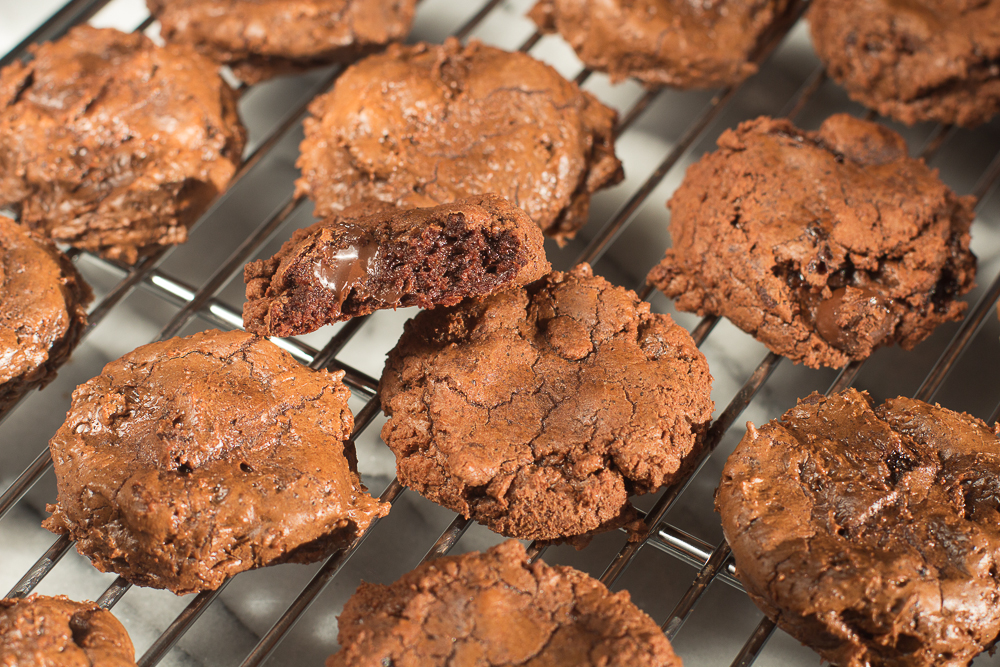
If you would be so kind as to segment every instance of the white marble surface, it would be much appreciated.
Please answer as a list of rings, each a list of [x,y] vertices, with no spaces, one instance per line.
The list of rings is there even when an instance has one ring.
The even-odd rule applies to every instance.
[[[690,152],[665,178],[595,268],[617,284],[635,288],[669,243],[664,203],[693,159],[710,148],[722,129],[762,113],[779,115],[817,63],[801,23]],[[0,428],[0,489],[4,489],[42,449],[63,418],[73,387],[98,373],[103,364],[152,339],[176,308],[142,288],[126,299],[80,347],[52,385],[30,397]],[[412,493],[408,492],[278,649],[270,664],[317,665],[336,647],[336,612],[361,579],[389,582],[415,565],[453,516]],[[240,575],[162,664],[169,665],[237,665],[315,571],[315,566],[283,566]],[[205,281],[236,245],[275,209],[289,192],[300,133],[296,129],[231,193],[216,215],[193,231],[190,242],[172,252],[162,264],[165,271],[196,285]],[[664,91],[617,145],[628,176],[623,184],[595,196],[590,222],[576,241],[563,248],[547,248],[557,268],[567,268],[594,234],[638,188],[708,102],[712,93]],[[669,515],[670,522],[714,544],[722,537],[711,502],[722,463],[750,420],[759,423],[780,414],[808,392],[826,389],[835,373],[782,364]],[[674,643],[687,666],[728,664],[761,617],[745,596],[719,582],[712,586]],[[991,315],[937,398],[943,405],[987,418],[1000,400],[998,322]],[[7,591],[53,540],[39,525],[45,504],[54,500],[54,482],[49,474],[0,525],[0,591]],[[913,352],[881,349],[865,367],[857,383],[878,398],[913,392],[958,325],[947,325]],[[657,620],[665,618],[693,578],[695,570],[652,548],[644,549],[619,583]],[[760,344],[723,321],[703,346],[715,378],[713,396],[720,412],[767,352]],[[945,180],[961,193],[970,192],[978,175],[1000,147],[1000,122],[976,130],[953,132],[934,161]],[[190,600],[163,592],[133,588],[115,608],[141,653]],[[252,90],[240,105],[254,144],[296,104],[314,75],[272,82]],[[341,360],[377,377],[409,311],[375,314],[340,355]],[[980,285],[967,299],[973,304],[1000,269],[1000,198],[995,193],[983,205],[974,229],[974,248],[980,258]],[[39,592],[95,599],[115,577],[94,571],[88,561],[72,553],[41,584]],[[0,52],[5,52],[62,3],[58,0],[0,0]],[[425,0],[420,6],[412,39],[441,40],[483,3],[460,0]],[[474,34],[504,48],[515,48],[534,31],[523,15],[532,0],[506,0]],[[380,492],[393,474],[393,458],[378,438],[379,419],[359,441],[360,466],[372,491]],[[621,534],[598,537],[586,550],[552,549],[545,556],[548,561],[571,564],[598,576],[622,543]],[[814,128],[831,112],[864,113],[828,82],[800,115],[800,124]],[[819,656],[777,632],[758,661],[758,665],[819,665]],[[633,82],[612,86],[603,75],[593,75],[584,87],[623,111],[643,93]],[[569,47],[556,36],[543,39],[532,52],[572,78],[581,67]],[[115,0],[93,22],[129,30],[145,17],[141,0]],[[100,296],[119,276],[85,259],[80,267]],[[258,254],[269,256],[294,229],[311,222],[307,211],[292,217]],[[458,552],[484,547],[499,538],[474,526],[458,545]],[[243,302],[242,280],[235,278],[220,294],[235,309]],[[900,128],[917,153],[933,127]],[[671,304],[658,294],[651,299],[656,309],[672,313]],[[332,332],[328,329],[305,338],[319,347]],[[679,313],[677,320],[692,328],[698,319]],[[975,665],[999,664],[985,655]],[[209,326],[195,321],[185,332]]]

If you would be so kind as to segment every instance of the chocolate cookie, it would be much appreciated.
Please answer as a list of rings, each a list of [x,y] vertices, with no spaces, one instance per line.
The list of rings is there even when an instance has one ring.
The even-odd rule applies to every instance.
[[[413,21],[415,0],[146,0],[149,10],[160,22],[162,35],[168,42],[189,44],[217,62],[229,65],[242,81],[253,83],[284,73],[290,73],[333,62],[348,62],[406,37]]]
[[[26,63],[17,62],[0,71],[0,206],[11,206],[20,212],[20,222],[53,239],[129,263],[163,246],[185,242],[188,228],[226,186],[240,163],[245,134],[237,116],[234,91],[221,79],[211,61],[184,47],[156,47],[145,35],[81,26],[58,41],[32,47],[33,59]]]
[[[245,269],[247,303],[244,307],[245,329],[264,336],[288,336],[311,332],[324,325],[371,313],[379,309],[412,306],[431,308],[440,305],[453,305],[467,297],[487,295],[504,288],[537,280],[551,269],[544,252],[542,233],[529,217],[500,196],[484,195],[427,209],[400,210],[383,202],[364,204],[295,233],[273,258],[249,263]]]
[[[828,398],[815,393],[759,430],[752,426],[725,466],[716,504],[736,561],[738,575],[754,602],[779,626],[840,667],[964,665],[995,642],[1000,632],[1000,578],[997,573],[1000,538],[998,503],[1000,492],[1000,440],[986,424],[973,417],[907,398],[890,399],[876,409],[868,395],[852,389]]]
[[[630,291],[611,285],[584,264],[567,273],[554,272],[529,286],[419,314],[407,323],[399,343],[389,354],[380,384],[382,407],[389,417],[381,436],[396,455],[399,480],[430,499],[509,537],[545,540],[572,538],[620,525],[632,515],[628,494],[651,492],[677,479],[682,465],[699,444],[712,415],[711,378],[707,363],[687,332],[665,315],[654,314]]]
[[[389,586],[363,583],[347,603],[339,619],[338,640],[342,649],[327,660],[326,667],[353,667],[389,665],[512,667],[521,666],[578,667],[585,664],[606,667],[680,667],[681,663],[656,623],[632,603],[626,590],[612,594],[603,584],[585,574],[567,566],[550,566],[541,561],[529,564],[524,548],[512,539],[481,553],[474,552],[424,563]]]
[[[591,69],[609,73],[613,82],[632,76],[648,86],[668,85],[680,88],[704,88],[735,84],[755,73],[758,67],[750,60],[763,34],[788,8],[789,0],[714,0],[694,2],[682,0],[540,0],[529,14],[543,32],[559,32],[573,47],[580,59]]]
[[[68,258],[50,243],[35,236],[9,218],[0,215],[0,413],[29,390],[47,383],[55,377],[58,367],[66,360],[77,343],[87,323],[86,306],[92,299],[91,291]]]
[[[317,216],[326,217],[368,198],[388,201],[407,208],[435,206],[478,194],[497,193],[521,208],[548,234],[558,239],[571,238],[587,218],[591,193],[623,179],[620,162],[614,157],[613,134],[617,114],[542,63],[523,53],[509,53],[474,41],[466,46],[451,38],[443,45],[392,46],[383,54],[372,56],[346,69],[331,92],[316,99],[311,106],[298,163],[303,175],[297,183],[298,194],[308,194],[316,203]]]
[[[116,572],[132,583],[184,593],[217,588],[228,577],[245,570],[283,562],[311,563],[349,542],[390,509],[368,496],[356,471],[353,449],[344,450],[354,422],[347,405],[349,393],[338,373],[312,371],[269,342],[246,333],[212,331],[145,345],[106,366],[100,375],[77,388],[67,419],[50,443],[58,485],[58,504],[48,508],[54,514],[42,524],[53,532],[68,534],[100,570]]]
[[[64,596],[46,597],[33,595],[25,599],[0,599],[0,666],[34,667],[98,665],[102,667],[135,667],[134,647],[124,627],[111,613],[90,602],[74,602]]]
[[[987,121],[1000,110],[1000,0],[813,0],[809,19],[814,45],[830,76],[845,87],[851,98],[887,115],[909,124],[929,120],[971,127]]]
[[[718,149],[690,167],[683,182],[670,201],[673,246],[647,279],[688,312],[725,316],[779,354],[811,367],[836,366],[866,358],[876,347],[897,343],[910,350],[942,322],[960,318],[967,305],[955,299],[972,288],[976,261],[969,249],[969,229],[974,216],[971,197],[958,197],[921,161],[908,157],[902,137],[880,125],[839,114],[824,122],[819,132],[804,132],[783,119],[757,118],[721,135]]]

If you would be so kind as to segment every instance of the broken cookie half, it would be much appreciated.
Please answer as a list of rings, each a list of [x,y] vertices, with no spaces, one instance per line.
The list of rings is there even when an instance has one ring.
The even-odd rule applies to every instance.
[[[274,257],[249,263],[245,269],[247,301],[243,309],[245,329],[264,336],[288,336],[308,333],[322,326],[387,308],[418,306],[424,308],[455,304],[467,297],[484,296],[503,289],[535,281],[551,269],[544,252],[542,231],[524,212],[498,195],[486,194],[435,207],[403,210],[379,201],[363,204],[296,232]]]

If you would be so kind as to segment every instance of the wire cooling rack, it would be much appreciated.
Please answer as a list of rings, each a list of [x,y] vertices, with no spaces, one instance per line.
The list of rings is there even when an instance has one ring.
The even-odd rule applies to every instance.
[[[622,532],[600,536],[584,550],[528,545],[532,557],[583,568],[614,589],[624,588],[662,627],[687,665],[819,664],[819,657],[779,631],[752,606],[734,575],[730,552],[710,506],[723,461],[743,433],[740,416],[759,422],[775,417],[811,391],[837,391],[852,385],[869,390],[877,399],[906,393],[994,421],[1000,408],[1000,389],[992,379],[1000,369],[1000,345],[994,308],[1000,293],[1000,204],[993,188],[1000,179],[1000,122],[970,131],[929,124],[906,129],[880,119],[904,134],[913,152],[941,170],[942,178],[961,194],[974,193],[980,202],[972,243],[980,259],[979,286],[970,295],[966,320],[944,326],[914,351],[880,350],[868,361],[836,370],[811,371],[785,362],[724,321],[675,313],[667,300],[643,287],[643,278],[669,244],[663,203],[681,180],[685,166],[711,147],[721,130],[759,114],[787,115],[806,128],[816,127],[830,113],[845,111],[875,119],[826,78],[809,46],[800,3],[763,41],[756,57],[762,72],[741,85],[710,91],[646,91],[632,82],[615,84],[583,67],[558,36],[541,36],[523,16],[532,0],[421,1],[411,41],[479,38],[507,49],[529,51],[619,110],[618,149],[629,178],[595,198],[589,223],[567,247],[546,246],[555,267],[565,269],[586,260],[611,281],[634,288],[660,312],[669,312],[688,329],[711,362],[717,411],[697,468],[683,481],[639,502],[647,524],[639,541],[628,542]],[[140,664],[317,664],[336,648],[336,612],[361,579],[390,582],[422,560],[483,547],[501,538],[416,496],[391,478],[391,457],[378,439],[377,374],[408,313],[378,313],[306,336],[276,341],[310,367],[344,370],[355,410],[355,435],[365,482],[395,509],[357,541],[315,566],[280,566],[238,575],[219,590],[178,599],[166,592],[135,589],[121,579],[93,572],[65,536],[57,539],[31,524],[54,494],[47,440],[61,421],[74,386],[99,372],[102,364],[143,343],[212,327],[229,329],[241,327],[242,266],[254,257],[269,256],[296,228],[311,223],[311,205],[293,197],[294,162],[307,102],[334,84],[340,68],[326,69],[241,90],[241,113],[250,128],[250,144],[231,188],[197,221],[187,245],[162,251],[129,268],[74,249],[68,252],[98,294],[82,344],[54,383],[0,417],[0,591],[9,581],[11,598],[39,591],[95,598],[122,618],[137,644]],[[24,57],[30,44],[59,37],[72,26],[86,21],[157,34],[138,0],[70,0],[0,58],[0,66]],[[976,665],[996,662],[984,655]]]

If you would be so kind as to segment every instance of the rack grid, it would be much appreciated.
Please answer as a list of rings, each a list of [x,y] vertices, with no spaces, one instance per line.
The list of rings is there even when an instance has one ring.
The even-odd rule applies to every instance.
[[[719,581],[742,596],[726,541],[709,542],[667,519],[696,479],[707,485],[705,465],[723,442],[739,440],[734,425],[781,366],[781,358],[768,352],[716,415],[697,464],[687,477],[656,495],[643,514],[645,525],[639,540],[618,539],[612,559],[599,571],[602,582],[615,589],[647,545],[671,558],[667,563],[681,581],[696,572],[668,613],[657,618],[669,638],[675,641],[712,584]],[[72,258],[119,277],[91,309],[85,338],[137,288],[148,290],[178,309],[160,329],[156,339],[173,337],[196,322],[225,329],[241,327],[240,311],[222,294],[247,261],[260,254],[277,233],[305,210],[306,202],[294,198],[290,190],[268,216],[247,234],[207,278],[195,282],[164,267],[170,249],[145,258],[134,266],[121,265],[82,251],[68,250]],[[553,263],[564,268],[583,261],[613,269],[612,250],[620,258],[635,241],[626,234],[651,198],[680,177],[684,163],[706,149],[749,82],[695,97],[700,109],[680,120],[682,129],[651,172],[637,182],[627,182],[628,194],[607,217],[595,211],[579,242],[555,251]],[[984,290],[976,291],[964,322],[942,328],[930,349],[919,348],[927,375],[912,394],[923,400],[934,400],[957,366],[970,373],[960,362],[975,341],[981,340],[1000,293],[1000,265]],[[378,418],[377,378],[342,360],[343,353],[371,318],[355,318],[341,327],[320,347],[297,338],[275,341],[311,367],[344,370],[346,383],[363,405],[356,413],[354,438],[359,438]],[[285,637],[380,525],[377,521],[366,534],[319,565],[311,578],[242,660],[244,666],[261,665],[280,649]],[[332,68],[312,78],[298,99],[248,153],[231,186],[196,223],[196,228],[216,216],[246,176],[262,166],[277,146],[298,131],[309,101],[334,84],[340,69]],[[94,18],[111,0],[70,0],[0,60],[1,66],[27,56],[30,44],[59,37],[71,27]],[[144,667],[159,664],[229,585],[197,595],[144,651],[138,663]],[[809,111],[821,115],[824,102],[816,98],[837,89],[815,64],[794,86],[774,114],[799,119]],[[0,493],[0,520],[16,507],[52,466],[44,433],[26,446],[38,451],[37,457]],[[60,536],[8,592],[9,598],[29,595],[73,547],[70,539]],[[512,12],[512,2],[489,0],[477,3],[451,33],[461,40],[474,35],[490,41],[485,29],[496,12]],[[1000,177],[1000,129],[995,121],[983,134],[994,156],[979,173],[970,189],[984,206]],[[805,3],[799,1],[765,38],[754,58],[762,64],[800,28]],[[621,114],[616,136],[623,137],[657,106],[665,91],[638,91]],[[473,523],[456,515],[442,533],[423,542],[424,561],[452,552]],[[834,392],[855,384],[870,363],[852,363],[835,373],[807,373],[805,385]],[[923,128],[917,153],[930,163],[936,161],[962,131],[941,125]],[[774,624],[764,617],[745,638],[731,665],[753,665],[774,632]],[[131,588],[118,577],[97,600],[101,606],[111,609]],[[718,318],[691,320],[694,340],[701,348],[717,328]],[[394,478],[380,494],[381,500],[394,504],[406,491]],[[549,40],[535,30],[517,48],[532,52]],[[651,299],[656,311],[670,308],[647,287],[638,286],[641,299]],[[574,78],[583,87],[594,74],[582,67]],[[545,545],[529,545],[532,559],[547,554]],[[156,30],[151,17],[135,26],[137,31]],[[993,391],[994,406],[992,420],[1000,410],[1000,391]],[[775,656],[776,664],[790,664],[787,657]],[[19,407],[14,405],[0,420]]]

